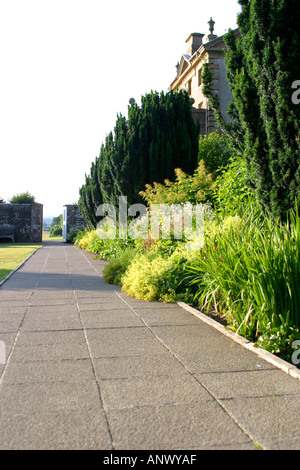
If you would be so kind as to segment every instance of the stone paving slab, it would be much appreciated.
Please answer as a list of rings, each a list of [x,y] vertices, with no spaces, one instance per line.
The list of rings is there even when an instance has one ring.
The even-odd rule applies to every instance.
[[[300,399],[300,389],[298,381],[289,376],[283,375],[281,371],[276,369],[270,370],[242,371],[237,372],[233,371],[227,372],[195,374],[204,386],[209,388],[211,392],[218,400],[245,397],[245,398],[279,396],[289,395],[291,401]]]
[[[0,448],[16,450],[22,449],[31,450],[78,450],[85,449],[90,450],[109,449],[111,445],[111,440],[104,411],[98,408],[85,409],[51,411],[47,413],[43,412],[31,413],[26,415],[14,414],[4,414],[2,423],[3,429]]]
[[[76,307],[76,303],[74,302],[67,301],[67,303],[63,303],[59,305],[52,305],[51,301],[46,304],[48,305],[34,306],[30,305],[27,310],[26,314],[26,318],[42,318],[46,319],[46,317],[51,318],[57,316],[69,318],[74,312],[78,316],[77,308]]]
[[[152,377],[161,376],[175,376],[188,373],[183,366],[178,361],[174,361],[170,354],[153,354],[155,355],[137,356],[131,356],[94,359],[93,364],[94,362],[95,373],[98,381],[105,380],[128,379],[142,378],[150,381]]]
[[[106,409],[116,409],[131,408],[143,406],[153,406],[187,404],[197,403],[203,401],[208,402],[214,400],[201,385],[187,373],[174,376],[152,376],[151,379],[147,378],[118,379],[116,380],[104,380],[100,382],[100,387],[102,391],[103,401]]]
[[[123,310],[126,308],[126,304],[124,304],[121,300],[117,299],[112,299],[112,301],[111,302],[103,300],[95,302],[96,303],[86,303],[82,304],[81,302],[78,302],[78,304],[82,313],[89,311],[99,311],[97,312],[106,311],[114,311]]]
[[[29,302],[29,300],[25,306],[25,304],[22,306],[14,306],[10,304],[10,302],[1,303],[0,308],[0,314],[4,316],[9,314],[18,313],[24,314],[26,312],[28,303]]]
[[[259,358],[255,355],[249,356],[248,352],[243,348],[236,344],[224,348],[226,349],[219,348],[220,343],[216,344],[208,345],[206,349],[205,347],[197,348],[197,352],[187,353],[185,352],[179,353],[180,358],[185,365],[192,374],[200,378],[205,373],[220,373],[242,371],[255,371],[277,369],[273,365]]]
[[[22,318],[16,317],[10,321],[0,321],[0,332],[3,333],[8,333],[18,331],[20,324],[21,326]]]
[[[227,400],[221,402],[229,413],[234,415],[240,424],[248,429],[250,433],[254,435],[259,443],[267,449],[279,450],[299,450],[300,444],[300,438],[299,425],[300,419],[299,400],[300,396],[294,395],[295,396],[285,395],[287,396],[247,397]]]
[[[115,344],[113,343],[100,343],[98,337],[98,331],[88,330],[87,335],[89,345],[92,357],[95,358],[122,357],[138,356],[142,358],[149,355],[162,354],[169,354],[164,345],[155,339],[136,339],[129,341],[121,341]]]
[[[92,366],[89,358],[81,359],[76,358],[75,360],[70,359],[66,360],[54,360],[40,361],[37,363],[36,361],[32,361],[30,356],[27,356],[27,361],[17,362],[14,359],[7,371],[5,379],[6,384],[17,384],[50,383],[69,382],[67,383],[94,381],[94,376]]]
[[[1,291],[0,305],[5,307],[5,303],[6,301],[13,302],[20,301],[23,303],[27,304],[32,294],[32,290],[31,289],[27,291],[24,290],[20,291],[13,289],[9,290],[9,289]]]
[[[82,411],[86,408],[94,407],[96,411],[99,407],[99,398],[98,387],[94,381],[80,382],[54,382],[10,384],[6,383],[2,384],[1,393],[2,415],[12,416],[19,414],[28,415],[32,413],[49,413],[64,410]]]
[[[202,402],[181,405],[153,406],[108,410],[108,418],[112,433],[115,439],[117,449],[134,450],[138,449],[147,450],[163,450],[168,449],[185,450],[194,449],[205,450],[213,448],[220,449],[240,449],[255,450],[255,446],[239,427],[220,407],[215,401],[206,401]]]
[[[45,297],[35,297],[31,299],[30,304],[29,311],[31,310],[35,307],[53,307],[58,306],[71,305],[75,306],[76,304],[74,297],[64,297],[61,295],[57,298],[53,298],[53,293],[51,296]]]
[[[25,331],[23,328],[19,333],[17,342],[15,348],[16,349],[21,346],[30,346],[34,347],[39,345],[42,346],[60,346],[76,344],[86,344],[86,340],[83,329],[73,330],[63,330],[57,331],[53,330],[47,331]]]
[[[158,308],[145,309],[135,308],[134,310],[138,316],[142,317],[150,327],[157,326],[163,326],[200,325],[198,320],[194,315],[189,315],[183,316],[181,310],[178,310],[177,306],[174,306],[174,308],[162,309]]]
[[[63,316],[58,313],[56,314],[43,314],[42,317],[37,315],[35,318],[31,316],[26,317],[21,328],[26,331],[33,331],[68,330],[79,329],[81,328],[81,324],[80,320],[76,314],[75,310],[72,312],[68,311],[68,316]]]
[[[6,365],[0,365],[1,449],[23,449],[174,450],[231,449],[256,450],[257,444],[266,449],[300,449],[300,417],[299,412],[300,382],[236,343],[178,305],[142,301],[128,297],[119,287],[106,285],[103,280],[103,270],[106,263],[70,245],[59,243],[47,243],[0,287],[0,340],[5,342],[7,360]]]
[[[6,308],[12,308],[10,309],[16,308],[20,308],[27,307],[29,299],[25,299],[21,300],[22,299],[17,300],[13,300],[13,296],[11,293],[11,300],[6,298],[6,299],[1,301],[1,309],[4,313],[6,310]]]
[[[95,310],[87,311],[82,312],[82,318],[83,326],[87,329],[96,329],[100,327],[106,329],[110,328],[139,327],[146,327],[142,322],[131,310],[122,308],[124,309],[116,310],[99,311]]]
[[[13,366],[20,362],[29,362],[33,364],[38,361],[64,361],[86,359],[90,357],[88,348],[84,336],[82,336],[82,342],[67,342],[50,344],[42,341],[42,344],[38,344],[32,345],[31,341],[29,345],[23,345],[18,341],[14,349]]]

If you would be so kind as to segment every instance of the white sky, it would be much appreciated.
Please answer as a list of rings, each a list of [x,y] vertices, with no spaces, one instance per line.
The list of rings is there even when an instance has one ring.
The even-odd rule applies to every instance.
[[[0,196],[6,200],[16,193],[28,191],[36,197],[37,202],[44,204],[44,217],[61,214],[63,205],[78,201],[78,191],[106,136],[114,127],[118,112],[127,116],[128,99],[133,96],[139,103],[141,96],[152,90],[165,91],[175,77],[175,65],[186,51],[185,39],[193,32],[208,33],[207,23],[212,15],[215,22],[215,34],[222,35],[229,27],[236,28],[236,18],[240,8],[236,0],[154,0],[148,1],[126,0],[0,0]]]

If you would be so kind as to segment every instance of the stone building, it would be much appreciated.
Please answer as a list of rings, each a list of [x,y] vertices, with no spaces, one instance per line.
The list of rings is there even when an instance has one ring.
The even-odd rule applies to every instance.
[[[181,89],[186,90],[190,96],[193,104],[192,109],[195,122],[200,121],[200,134],[207,135],[217,130],[216,124],[213,111],[209,108],[207,98],[203,95],[202,88],[203,86],[201,77],[204,62],[209,64],[213,74],[213,90],[218,94],[220,103],[220,109],[224,118],[228,122],[229,118],[227,114],[228,105],[232,98],[226,77],[225,52],[226,47],[222,36],[213,35],[215,22],[211,19],[208,23],[210,28],[210,33],[206,38],[204,34],[198,33],[193,33],[186,39],[187,48],[186,53],[182,55],[181,59],[176,66],[177,70],[177,74],[169,88],[174,91]],[[234,32],[237,38],[239,34],[238,28]]]
[[[35,203],[31,204],[23,204],[1,203],[0,206],[0,241],[4,242],[5,241],[37,243],[42,242],[43,214],[43,205]]]

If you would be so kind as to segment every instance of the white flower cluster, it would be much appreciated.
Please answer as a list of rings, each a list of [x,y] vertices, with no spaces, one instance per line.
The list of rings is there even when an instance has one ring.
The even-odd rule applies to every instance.
[[[210,215],[210,207],[200,204],[194,206],[190,203],[176,204],[171,205],[165,204],[152,204],[150,211],[146,206],[141,204],[136,204],[131,206],[127,210],[127,197],[123,196],[119,198],[118,218],[116,208],[109,204],[104,204],[98,207],[96,215],[104,218],[97,224],[97,236],[101,239],[114,239],[118,238],[125,239],[128,237],[132,239],[146,239],[150,233],[153,239],[162,239],[166,240],[172,238],[176,240],[183,240],[187,241],[187,250],[203,248],[204,242],[204,214]],[[127,219],[134,217],[134,219]]]

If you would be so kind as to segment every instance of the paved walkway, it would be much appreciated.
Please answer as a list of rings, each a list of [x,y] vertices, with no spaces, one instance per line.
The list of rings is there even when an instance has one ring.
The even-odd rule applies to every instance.
[[[257,444],[266,449],[300,449],[300,382],[292,378],[238,345],[179,306],[145,302],[129,298],[116,287],[106,285],[101,276],[104,263],[70,245],[49,242],[35,254],[0,288],[0,339],[6,343],[7,361],[1,370],[2,374],[0,394],[2,410],[1,423],[1,449],[102,449],[106,450],[239,449],[257,449]]]

